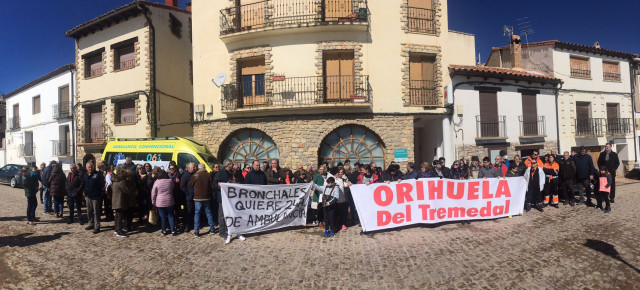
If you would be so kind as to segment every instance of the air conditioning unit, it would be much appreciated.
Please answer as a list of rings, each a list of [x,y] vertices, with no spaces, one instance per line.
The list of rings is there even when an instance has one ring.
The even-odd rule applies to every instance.
[[[210,115],[213,114],[213,105],[206,105],[206,114]]]
[[[204,112],[204,106],[203,104],[199,104],[197,105],[196,105],[195,109],[195,113],[199,114],[203,114]]]

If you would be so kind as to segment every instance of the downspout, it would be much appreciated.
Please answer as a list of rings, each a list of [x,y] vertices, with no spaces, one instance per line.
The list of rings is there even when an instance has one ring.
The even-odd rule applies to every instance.
[[[77,158],[76,137],[75,122],[76,124],[75,96],[74,91],[75,93],[74,80],[75,75],[73,71],[74,69],[75,68],[71,67],[69,69],[71,75],[70,90],[70,97],[72,104],[72,108],[74,108],[72,111],[71,116],[72,120],[71,125],[72,138],[71,142],[73,143],[72,157],[74,164],[77,163]]]
[[[638,79],[638,74],[639,70],[638,63],[634,65],[632,64],[635,60],[640,61],[640,59],[632,59],[630,63],[631,75],[632,79],[631,80],[631,99],[632,107],[631,114],[633,125],[633,133],[634,139],[633,137],[634,143],[633,141],[634,147],[634,162],[638,162],[637,133],[636,129],[637,127],[635,115],[636,113],[636,106],[635,101],[637,86],[636,88],[636,83]]]
[[[554,89],[555,91],[555,99],[556,119],[556,124],[557,144],[558,152],[563,152],[561,149],[560,129],[559,114],[559,107],[558,103],[559,97],[559,91],[561,90],[564,83],[561,80],[559,83],[560,86]]]
[[[151,55],[152,62],[149,69],[151,78],[150,84],[151,84],[150,92],[153,99],[154,104],[153,108],[153,122],[151,125],[152,134],[150,135],[153,137],[157,137],[158,126],[157,125],[157,115],[158,109],[157,105],[156,80],[156,61],[155,38],[155,29],[153,25],[150,17],[148,14],[149,10],[145,6],[138,2],[138,8],[142,10],[145,17],[149,26],[151,34],[150,49],[152,56]],[[149,104],[149,97],[148,99],[148,106]]]

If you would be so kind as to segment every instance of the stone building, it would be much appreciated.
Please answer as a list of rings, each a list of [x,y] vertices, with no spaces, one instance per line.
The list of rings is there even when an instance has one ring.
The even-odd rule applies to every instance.
[[[328,162],[333,165],[346,160],[377,163],[380,167],[394,161],[430,161],[439,156],[452,157],[454,153],[451,126],[451,109],[444,98],[444,87],[451,81],[446,67],[451,64],[474,65],[475,36],[448,30],[447,2],[442,0],[392,0],[378,1],[356,0],[231,0],[209,1],[193,1],[194,65],[194,137],[205,143],[218,158],[244,162],[280,158],[285,166]]]
[[[75,113],[78,159],[83,161],[99,159],[109,138],[114,137],[128,138],[143,137],[192,136],[192,106],[193,96],[192,73],[191,12],[177,7],[177,0],[166,0],[164,4],[147,1],[136,1],[108,12],[76,27],[67,32],[65,36],[74,38],[76,46],[76,100]]]
[[[621,161],[626,166],[620,166],[619,174],[631,169],[636,160],[634,118],[632,103],[632,77],[630,64],[637,55],[603,48],[597,43],[591,46],[570,43],[553,40],[531,43],[522,45],[522,67],[538,71],[562,80],[563,84],[558,93],[557,105],[558,109],[559,151],[577,150],[581,146],[585,146],[596,160],[607,142],[612,143],[614,151],[618,153]],[[487,61],[487,66],[509,68],[513,67],[510,46],[494,48]]]

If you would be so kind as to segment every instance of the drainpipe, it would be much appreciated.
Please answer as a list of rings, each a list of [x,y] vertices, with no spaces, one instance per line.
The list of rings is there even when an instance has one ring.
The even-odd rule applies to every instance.
[[[632,131],[633,129],[634,143],[633,141],[634,147],[634,161],[638,163],[638,150],[636,126],[637,126],[635,117],[636,111],[635,97],[638,89],[636,86],[636,82],[638,81],[639,69],[638,63],[640,63],[640,58],[636,58],[631,60],[630,64],[631,80],[631,98],[632,108],[631,112],[633,125]],[[632,64],[635,60],[636,64]]]
[[[70,67],[69,70],[71,74],[70,91],[70,98],[73,110],[72,109],[71,116],[72,120],[71,125],[71,131],[72,139],[71,141],[73,145],[72,150],[72,157],[74,164],[77,163],[76,138],[75,124],[76,122],[76,115],[74,103],[75,103],[74,84],[74,79],[75,75],[73,71],[75,69],[72,67]]]
[[[561,149],[560,131],[559,112],[559,107],[558,103],[559,97],[559,91],[561,90],[564,83],[562,81],[558,84],[561,86],[555,88],[555,98],[556,118],[556,130],[557,136],[558,152],[563,152]]]
[[[150,41],[150,49],[152,56],[151,55],[152,62],[150,67],[151,83],[150,93],[153,98],[154,105],[153,108],[153,122],[151,125],[152,137],[157,137],[158,126],[157,125],[157,115],[158,109],[157,105],[156,80],[156,61],[155,38],[155,29],[153,25],[150,17],[148,8],[138,2],[138,8],[142,10],[145,17],[149,25],[152,41]],[[149,97],[147,102],[149,105]]]

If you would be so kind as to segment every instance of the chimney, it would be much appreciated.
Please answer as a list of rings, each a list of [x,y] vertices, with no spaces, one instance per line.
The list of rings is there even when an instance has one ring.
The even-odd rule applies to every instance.
[[[177,7],[178,5],[178,0],[165,0],[165,5],[170,6]]]
[[[510,44],[511,58],[510,57],[511,63],[511,68],[514,69],[522,69],[523,67],[522,55],[521,44],[521,40],[520,36],[516,35],[512,35],[511,38]]]
[[[192,11],[192,4],[191,2],[187,2],[186,5],[186,10],[190,12]]]

